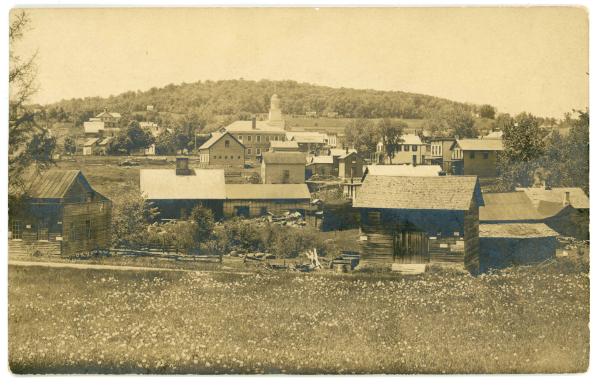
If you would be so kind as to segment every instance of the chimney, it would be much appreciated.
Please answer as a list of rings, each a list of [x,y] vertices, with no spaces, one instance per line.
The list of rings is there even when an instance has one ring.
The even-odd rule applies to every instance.
[[[189,169],[189,159],[186,157],[177,157],[176,160],[176,175],[191,175],[193,170]]]
[[[349,148],[347,147],[345,149],[347,155],[349,152]]]
[[[565,191],[563,197],[563,206],[567,206],[570,205],[570,193],[569,191]]]
[[[256,116],[253,116],[252,119],[252,129],[256,129]]]
[[[104,107],[104,111],[103,109],[104,113],[105,113],[109,112],[108,111],[107,107]]]

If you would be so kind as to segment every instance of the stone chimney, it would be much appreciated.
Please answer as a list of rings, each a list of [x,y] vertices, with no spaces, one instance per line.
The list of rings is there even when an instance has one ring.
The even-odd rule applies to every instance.
[[[567,206],[570,205],[570,193],[569,191],[565,191],[563,197],[563,206]]]
[[[252,119],[252,129],[256,129],[256,116],[253,116]]]
[[[191,175],[192,171],[189,167],[189,159],[186,157],[177,157],[176,160],[176,175]]]

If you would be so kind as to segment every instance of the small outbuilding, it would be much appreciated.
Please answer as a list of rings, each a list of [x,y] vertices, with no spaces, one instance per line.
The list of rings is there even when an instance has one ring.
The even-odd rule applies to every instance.
[[[306,157],[304,153],[298,152],[264,152],[261,167],[261,176],[263,184],[301,184],[305,182],[305,177]]]
[[[225,188],[226,192],[226,199],[224,205],[224,215],[226,218],[237,217],[255,217],[267,215],[269,213],[276,214],[280,214],[284,212],[298,212],[304,216],[310,207],[310,193],[306,184],[227,184]]]
[[[309,162],[306,167],[307,171],[307,176],[310,177],[317,175],[322,177],[325,176],[334,176],[334,157],[332,156],[322,155],[324,156],[315,156],[311,157]]]

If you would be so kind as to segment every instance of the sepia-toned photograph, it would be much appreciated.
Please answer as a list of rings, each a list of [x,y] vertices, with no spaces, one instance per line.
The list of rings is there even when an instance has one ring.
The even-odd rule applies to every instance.
[[[588,372],[590,352],[589,20],[584,6],[438,7],[204,7],[70,8],[17,6],[8,11],[8,165],[7,250],[8,282],[8,366],[14,375],[51,374],[237,374],[547,374]]]

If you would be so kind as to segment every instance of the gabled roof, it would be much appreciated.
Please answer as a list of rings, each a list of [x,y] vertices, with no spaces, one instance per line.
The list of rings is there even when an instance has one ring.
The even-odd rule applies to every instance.
[[[70,188],[80,173],[80,170],[49,170],[34,179],[28,191],[28,196],[32,198],[57,199],[63,198]]]
[[[521,239],[526,238],[555,237],[559,234],[543,223],[508,223],[506,224],[479,224],[479,238],[517,238]]]
[[[142,169],[140,172],[140,190],[149,199],[225,199],[225,178],[223,169],[194,169],[194,175],[176,175],[175,169]]]
[[[119,113],[103,111],[97,115],[96,114],[96,118],[99,118],[108,115],[114,118],[121,118],[121,114]]]
[[[472,199],[475,198],[479,206],[484,205],[477,176],[441,176],[433,177],[377,176],[368,174],[365,178],[352,207],[365,208],[410,209],[451,210],[468,210]]]
[[[263,158],[263,162],[266,164],[299,164],[306,165],[306,157],[304,153],[298,152],[266,152],[262,154]]]
[[[252,200],[275,199],[310,199],[311,197],[310,193],[306,184],[226,184],[226,198],[230,200],[238,199],[239,200]]]
[[[99,141],[99,138],[90,138],[84,142],[83,146],[91,146],[95,144]]]
[[[324,155],[325,156],[314,156],[309,163],[309,165],[316,164],[333,164],[333,157]]]
[[[334,148],[330,149],[330,155],[334,157],[342,157],[350,154],[351,153],[357,153],[356,149],[346,149],[348,150],[341,148]]]
[[[357,152],[349,152],[346,154],[344,154],[338,157],[341,160],[343,160],[349,157],[359,157]]]
[[[524,192],[508,192],[506,193],[484,193],[483,198],[486,205],[479,209],[479,215],[480,221],[520,221],[541,220],[545,217],[538,212],[531,201]]]
[[[543,200],[549,203],[544,205],[549,206],[550,203],[562,205],[565,197],[565,193],[569,191],[569,204],[573,207],[579,209],[589,209],[589,199],[585,193],[581,188],[573,187],[564,187],[547,189],[543,187],[539,188],[517,188],[517,190],[522,191],[528,196],[535,206],[540,207]]]
[[[102,140],[99,144],[100,146],[104,146],[109,144],[114,138],[115,137],[107,137],[103,139]]]
[[[271,149],[275,148],[280,149],[298,149],[298,143],[295,141],[280,141],[272,140],[271,142],[270,140],[270,145]]]
[[[412,145],[423,145],[423,143],[418,135],[410,134],[405,134],[401,136],[401,144]]]
[[[212,133],[211,132],[211,137],[198,148],[201,149],[208,149],[216,143],[222,138],[225,136],[227,136],[231,138],[238,143],[243,147],[245,146],[235,138],[232,134],[228,132],[223,132],[217,131]]]
[[[500,151],[504,150],[503,141],[499,139],[460,139],[452,146],[457,147],[464,151]]]
[[[395,176],[438,176],[442,170],[439,165],[370,165],[365,168],[370,175]]]
[[[84,123],[84,132],[87,133],[97,133],[101,130],[104,130],[104,122],[100,121],[87,121],[85,122]]]

